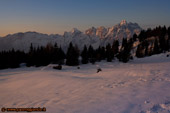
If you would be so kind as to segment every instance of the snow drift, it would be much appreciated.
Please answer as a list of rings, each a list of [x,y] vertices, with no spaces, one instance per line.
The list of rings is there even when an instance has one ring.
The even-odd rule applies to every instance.
[[[109,63],[103,61],[94,65],[90,64],[85,65],[81,65],[79,70],[75,67],[63,66],[63,70],[56,70],[52,69],[52,65],[37,68],[31,67],[24,67],[16,69],[10,69],[0,70],[0,107],[11,107],[16,108],[27,107],[46,107],[48,113],[115,113],[168,113],[170,110],[170,93],[169,89],[170,85],[170,72],[169,68],[170,64],[170,57],[166,57],[166,54],[159,54],[161,55],[156,55],[139,59],[136,59],[125,64],[120,62],[116,61]],[[102,72],[96,73],[98,67],[102,68]]]

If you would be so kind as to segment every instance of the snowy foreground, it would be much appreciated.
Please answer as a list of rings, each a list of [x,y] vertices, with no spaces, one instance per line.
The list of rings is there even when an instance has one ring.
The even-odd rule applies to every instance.
[[[80,65],[80,69],[77,69],[77,67],[72,67],[64,66],[62,71],[52,69],[51,65],[44,67],[34,68],[36,67],[29,67],[31,68],[24,67],[16,69],[12,69],[0,70],[0,108],[4,107],[9,108],[14,107],[18,108],[25,107],[23,108],[34,107],[46,107],[48,113],[158,113],[170,113],[170,57],[166,57],[166,54],[160,54],[162,55],[157,55],[140,59],[135,59],[126,64],[115,61],[111,63],[103,62],[97,63],[94,65],[90,64],[84,65]],[[102,72],[96,73],[98,67],[102,67]]]

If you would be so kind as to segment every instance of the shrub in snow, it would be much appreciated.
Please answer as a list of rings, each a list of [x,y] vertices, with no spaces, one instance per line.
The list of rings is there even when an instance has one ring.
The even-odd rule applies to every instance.
[[[80,69],[79,65],[77,68],[78,69]]]
[[[98,73],[103,70],[100,68],[98,68],[97,70],[97,74]]]
[[[62,70],[62,66],[60,65],[56,66],[54,66],[53,69]]]

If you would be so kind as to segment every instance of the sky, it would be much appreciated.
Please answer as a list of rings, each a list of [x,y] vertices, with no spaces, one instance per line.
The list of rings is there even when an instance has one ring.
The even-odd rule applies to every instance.
[[[109,27],[119,23],[122,20],[126,20],[129,22],[135,22],[139,24],[144,29],[148,28],[152,28],[159,25],[164,26],[162,25],[170,26],[170,0],[0,0],[0,36],[6,36],[4,35],[20,32],[33,31],[50,34],[62,34],[66,31],[71,31],[73,27],[83,31],[93,26],[96,27],[102,26]]]

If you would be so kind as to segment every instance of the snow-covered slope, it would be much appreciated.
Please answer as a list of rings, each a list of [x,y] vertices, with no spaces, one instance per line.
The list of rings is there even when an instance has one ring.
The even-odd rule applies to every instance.
[[[9,50],[13,48],[17,50],[21,50],[28,51],[30,47],[31,42],[35,47],[40,46],[46,46],[48,42],[49,43],[53,43],[52,44],[57,41],[57,38],[61,38],[63,36],[55,35],[51,35],[43,34],[35,32],[28,32],[24,33],[18,33],[11,35],[7,35],[6,37],[0,38],[0,50]]]
[[[127,23],[126,21],[122,21],[122,22],[110,28],[101,27],[95,28],[93,27],[85,31],[84,33],[75,28],[70,32],[65,32],[64,35],[60,35],[56,34],[57,35],[51,35],[43,34],[35,32],[17,33],[12,35],[8,35],[5,37],[0,38],[0,51],[5,50],[9,50],[13,48],[16,50],[23,50],[27,52],[28,52],[29,48],[31,44],[32,43],[34,47],[40,46],[44,46],[49,43],[53,43],[52,44],[56,43],[60,46],[65,50],[66,50],[70,42],[71,42],[75,45],[77,45],[81,50],[85,44],[86,45],[88,46],[91,45],[95,48],[97,48],[99,45],[104,46],[108,43],[112,43],[114,39],[122,40],[123,37],[127,37],[128,38],[132,37],[133,34],[136,33],[138,34],[141,30],[140,26],[138,24],[134,23]]]
[[[170,64],[170,57],[166,57],[166,54],[161,54],[148,57],[134,60],[126,64],[115,61],[110,63],[104,62],[94,64],[96,65],[89,64],[80,66],[80,70],[74,67],[63,66],[63,70],[56,70],[52,69],[52,65],[37,68],[31,67],[30,68],[24,67],[16,69],[12,69],[0,70],[0,106],[2,107],[11,108],[46,107],[48,113],[169,113],[170,111],[170,72],[169,68]],[[102,72],[96,73],[98,67],[102,68]]]

